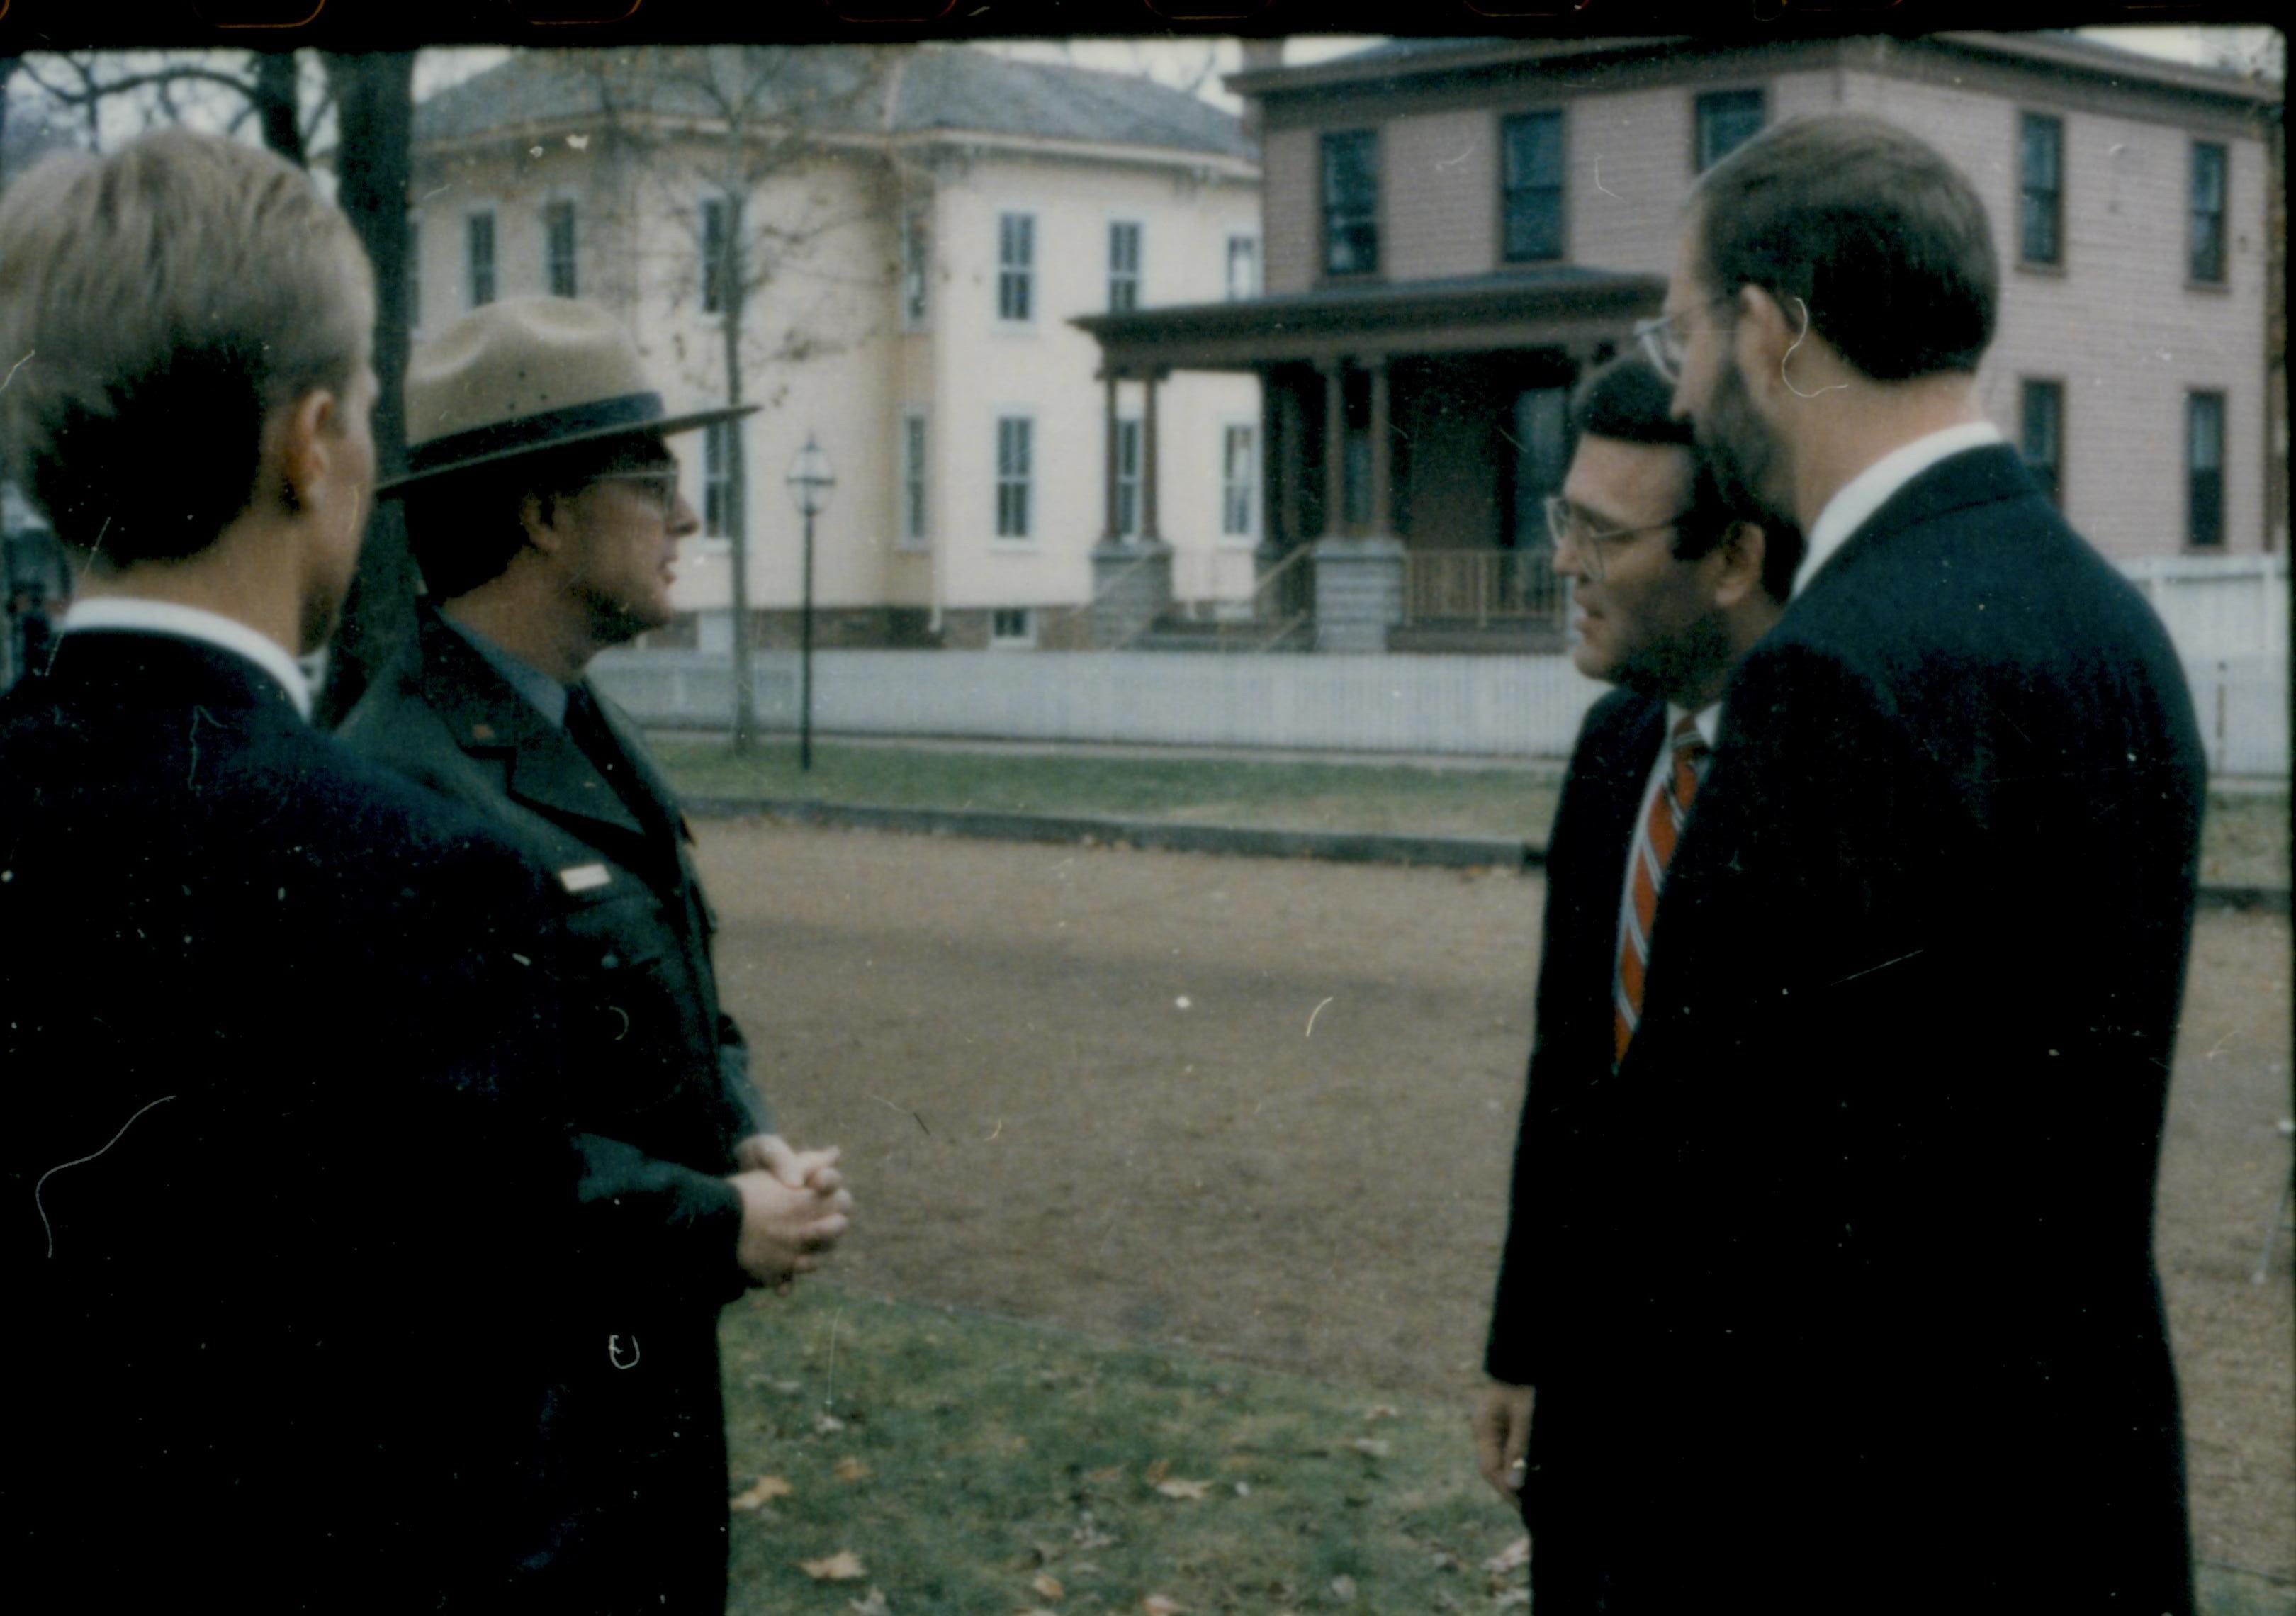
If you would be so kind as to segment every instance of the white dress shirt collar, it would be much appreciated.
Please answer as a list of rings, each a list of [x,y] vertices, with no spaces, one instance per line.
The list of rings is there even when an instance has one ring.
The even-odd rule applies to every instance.
[[[1710,751],[1718,742],[1721,701],[1716,701],[1699,710],[1694,718],[1699,734]],[[1669,738],[1689,710],[1669,701],[1666,707],[1667,732]],[[1669,761],[1665,767],[1672,767]]]
[[[231,618],[200,608],[138,597],[103,596],[78,600],[67,609],[60,632],[101,630],[153,634],[204,643],[250,661],[281,685],[300,716],[308,721],[314,702],[309,678],[284,648],[259,632]]]
[[[1805,553],[1797,574],[1797,588],[1801,587],[1890,497],[1915,478],[1948,456],[1972,448],[2004,442],[2003,435],[1990,422],[1980,420],[1948,428],[1909,442],[1882,456],[1841,487],[1828,502],[1808,532]]]

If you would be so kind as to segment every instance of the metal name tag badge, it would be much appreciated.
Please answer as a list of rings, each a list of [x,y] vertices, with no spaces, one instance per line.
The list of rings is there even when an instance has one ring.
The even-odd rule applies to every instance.
[[[559,878],[569,893],[578,893],[608,885],[611,879],[608,867],[600,862],[570,867],[560,872]]]

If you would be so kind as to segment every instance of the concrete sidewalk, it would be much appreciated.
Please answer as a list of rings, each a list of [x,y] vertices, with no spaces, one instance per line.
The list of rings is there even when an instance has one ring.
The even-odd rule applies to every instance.
[[[1467,868],[1496,868],[1522,873],[1544,868],[1545,846],[1503,838],[1272,829],[1103,816],[1038,815],[1005,811],[898,808],[738,796],[689,796],[682,799],[688,813],[702,818],[766,817],[794,824],[997,840],[1093,845],[1117,845],[1228,856],[1318,858],[1340,862]],[[2202,907],[2286,914],[2292,906],[2287,888],[2203,885],[2197,895]]]

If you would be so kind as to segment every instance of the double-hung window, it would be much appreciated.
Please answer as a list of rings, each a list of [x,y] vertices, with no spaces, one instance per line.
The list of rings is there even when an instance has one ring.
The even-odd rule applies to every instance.
[[[2187,394],[2187,460],[2188,487],[2187,545],[2197,549],[2220,549],[2224,543],[2225,396],[2222,392],[2197,391]]]
[[[1026,416],[1001,416],[996,421],[996,534],[998,538],[1024,539],[1031,535],[1032,455],[1033,420]]]
[[[546,203],[543,214],[545,252],[545,284],[551,295],[569,299],[578,296],[576,260],[577,239],[576,207],[571,200],[558,199]]]
[[[1556,259],[1563,253],[1564,185],[1562,113],[1552,110],[1506,118],[1502,124],[1504,256],[1509,263]]]
[[[1225,537],[1248,536],[1253,531],[1252,509],[1255,490],[1254,464],[1254,429],[1248,424],[1227,424],[1222,431],[1221,532]]]
[[[1027,324],[1033,320],[1034,216],[1022,213],[1007,213],[998,216],[998,241],[997,314],[999,320],[1010,324]]]
[[[928,486],[927,422],[923,413],[912,410],[901,418],[899,543],[905,547],[923,547],[930,539],[927,496]]]
[[[1109,233],[1108,307],[1111,312],[1121,312],[1138,308],[1141,300],[1142,226],[1136,222],[1111,222]]]
[[[477,308],[493,302],[496,296],[496,216],[491,210],[467,215],[465,246],[466,288],[469,308]]]
[[[2025,113],[2020,120],[2020,261],[2030,265],[2055,266],[2062,261],[2063,198],[2063,123],[2059,118]]]
[[[733,240],[734,226],[731,203],[727,197],[704,197],[701,208],[700,257],[701,312],[708,314],[725,314],[730,306],[734,286],[740,275],[738,243]]]
[[[740,537],[742,522],[734,474],[734,464],[737,446],[734,436],[741,428],[738,421],[723,421],[709,424],[703,434],[703,534],[709,538],[730,540]]]
[[[922,329],[928,318],[931,257],[929,224],[922,210],[912,210],[903,217],[900,236],[900,271],[901,321],[905,330]]]
[[[1116,495],[1116,537],[1136,537],[1141,530],[1142,457],[1142,422],[1137,419],[1126,418],[1117,422]]]
[[[2064,388],[2059,381],[2025,380],[2021,386],[2020,447],[2027,469],[2052,503],[2062,504]]]
[[[1258,296],[1260,289],[1258,237],[1243,234],[1231,234],[1226,240],[1226,280],[1227,298],[1231,300],[1242,300]]]
[[[2224,144],[2195,141],[2191,154],[2188,275],[2195,283],[2222,283],[2226,278],[2226,184],[2228,152]]]
[[[1694,160],[1696,170],[1702,173],[1762,130],[1766,119],[1765,93],[1758,89],[1719,92],[1699,95],[1694,105],[1695,143]]]
[[[1379,191],[1377,132],[1360,130],[1323,135],[1321,144],[1322,189],[1324,209],[1324,269],[1330,275],[1377,274],[1380,264]]]

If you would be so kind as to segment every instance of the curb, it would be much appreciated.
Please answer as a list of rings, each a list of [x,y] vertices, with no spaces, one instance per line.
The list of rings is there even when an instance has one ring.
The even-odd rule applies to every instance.
[[[1158,849],[1262,857],[1310,857],[1339,862],[1524,870],[1543,865],[1545,849],[1502,838],[1284,830],[1095,816],[1037,815],[1002,811],[891,808],[800,800],[688,795],[681,800],[690,815],[708,818],[760,816],[799,824],[1038,842],[1118,844]]]
[[[1006,841],[1111,845],[1241,857],[1321,858],[1328,861],[1457,868],[1500,868],[1521,873],[1544,868],[1545,848],[1505,838],[1283,830],[1098,816],[1037,815],[1006,811],[894,808],[794,800],[689,795],[681,799],[687,812],[701,818],[765,817],[796,824]],[[2288,915],[2291,911],[2291,890],[2277,887],[2202,885],[2195,898],[2202,909]]]

